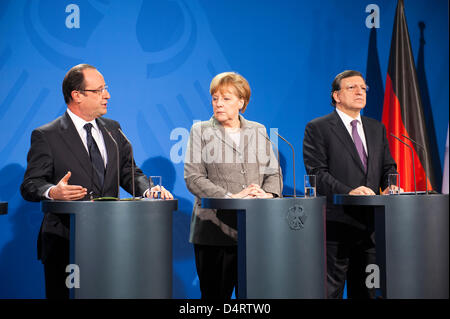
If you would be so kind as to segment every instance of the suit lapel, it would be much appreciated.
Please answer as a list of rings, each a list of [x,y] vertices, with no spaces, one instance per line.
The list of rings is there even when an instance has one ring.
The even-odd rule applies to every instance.
[[[255,130],[250,127],[249,128],[248,121],[243,118],[245,117],[240,116],[241,126],[242,132],[240,138],[240,149],[242,150],[242,154],[247,154],[248,157],[248,149],[249,145],[257,145],[250,142],[255,138]]]
[[[334,111],[332,119],[330,121],[330,125],[337,138],[340,140],[352,157],[362,171],[365,172],[365,170],[360,158],[357,150],[353,140],[350,135],[336,111]]]
[[[75,159],[77,160],[82,168],[90,179],[92,183],[94,183],[97,189],[100,189],[97,179],[93,177],[93,170],[92,163],[90,159],[89,155],[70,117],[66,112],[61,120],[61,125],[60,134],[62,139],[65,143]]]
[[[77,131],[72,121],[66,112],[62,118],[60,134],[62,139],[66,144],[68,148],[79,163],[88,176],[91,176],[92,172],[92,165],[89,156]]]
[[[375,133],[372,126],[371,126],[369,121],[367,121],[365,117],[361,117],[363,124],[363,126],[366,142],[368,159],[367,157],[367,172],[369,175],[369,171],[372,166],[372,161],[377,157],[373,156],[377,153],[375,147],[377,144]]]

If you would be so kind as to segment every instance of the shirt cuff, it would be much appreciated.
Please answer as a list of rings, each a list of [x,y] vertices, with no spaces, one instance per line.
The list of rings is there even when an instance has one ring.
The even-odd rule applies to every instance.
[[[44,197],[47,199],[53,200],[54,199],[50,197],[49,194],[50,190],[55,187],[57,186],[50,186],[52,187],[48,188],[46,192],[44,193]]]

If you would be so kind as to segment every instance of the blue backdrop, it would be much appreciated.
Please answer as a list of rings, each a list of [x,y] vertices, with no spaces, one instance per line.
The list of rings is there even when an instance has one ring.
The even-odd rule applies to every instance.
[[[345,69],[356,69],[367,75],[368,84],[371,88],[366,114],[381,118],[383,95],[395,11],[397,0],[344,1],[336,0],[297,1],[293,0],[187,0],[183,1],[153,0],[116,1],[112,0],[0,0],[0,201],[9,201],[9,215],[0,216],[0,298],[44,298],[43,266],[36,258],[36,240],[42,216],[39,204],[25,202],[18,191],[25,169],[31,131],[61,115],[66,109],[61,90],[62,79],[70,67],[79,63],[88,63],[96,66],[105,77],[111,95],[107,117],[120,121],[123,129],[133,143],[136,161],[147,175],[163,175],[163,183],[179,199],[179,211],[174,214],[174,298],[198,298],[200,294],[192,247],[188,242],[189,225],[193,196],[187,191],[183,178],[183,150],[193,121],[210,119],[212,112],[208,90],[210,81],[215,74],[232,70],[241,73],[250,83],[252,90],[251,101],[245,114],[246,118],[263,123],[267,128],[278,128],[278,132],[292,143],[296,150],[297,193],[302,187],[303,166],[302,143],[305,124],[312,119],[331,112],[329,93],[334,76]],[[441,178],[448,121],[449,92],[448,61],[448,0],[405,0],[405,9],[413,51],[416,60],[430,137],[435,146],[433,153],[437,176]],[[291,150],[279,141],[286,186],[285,193],[292,193],[293,186]]]

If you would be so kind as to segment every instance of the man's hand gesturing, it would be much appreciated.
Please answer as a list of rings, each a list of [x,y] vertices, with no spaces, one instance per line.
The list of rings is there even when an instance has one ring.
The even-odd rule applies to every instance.
[[[81,199],[87,195],[87,189],[81,186],[77,185],[69,185],[68,182],[71,176],[70,170],[58,183],[56,186],[51,188],[49,192],[49,197],[55,200],[66,200],[68,201]]]

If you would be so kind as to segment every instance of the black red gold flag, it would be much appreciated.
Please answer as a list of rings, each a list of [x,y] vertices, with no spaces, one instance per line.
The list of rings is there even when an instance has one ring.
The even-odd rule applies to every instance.
[[[404,12],[404,0],[398,0],[392,36],[388,69],[385,87],[382,121],[386,128],[391,152],[393,157],[397,163],[400,176],[400,186],[406,191],[414,191],[413,162],[410,150],[390,135],[392,133],[410,145],[413,149],[417,191],[425,191],[428,182],[428,190],[435,189],[433,172],[431,163],[429,142],[424,117],[416,69],[412,52],[406,18]],[[417,145],[411,142],[402,136],[403,135],[417,142]],[[425,169],[428,173],[426,178]]]

